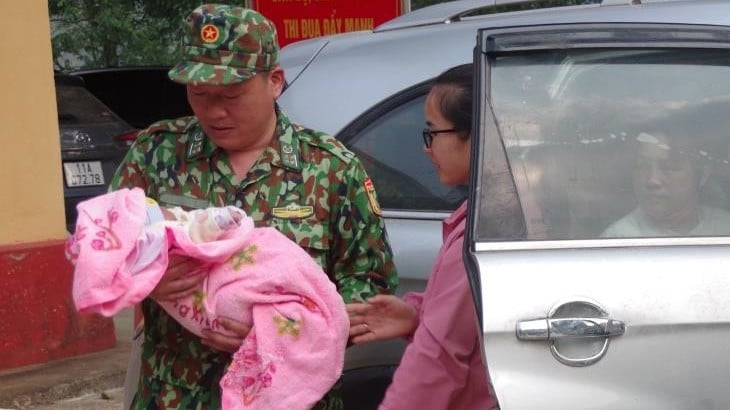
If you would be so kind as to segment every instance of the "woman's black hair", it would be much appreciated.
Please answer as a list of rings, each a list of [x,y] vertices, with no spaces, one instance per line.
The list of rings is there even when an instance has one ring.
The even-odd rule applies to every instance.
[[[468,63],[448,69],[435,78],[432,88],[440,99],[440,110],[442,115],[453,124],[455,129],[466,131],[465,138],[468,138],[471,132],[472,122],[473,75],[473,63]]]

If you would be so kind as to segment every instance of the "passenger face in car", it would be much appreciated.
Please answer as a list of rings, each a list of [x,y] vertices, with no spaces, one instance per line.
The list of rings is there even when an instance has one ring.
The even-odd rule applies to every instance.
[[[434,135],[430,147],[424,147],[424,151],[429,157],[436,168],[441,183],[445,185],[454,185],[467,184],[469,177],[469,169],[471,144],[468,131],[462,131],[442,132]],[[441,111],[441,100],[444,90],[448,85],[434,87],[427,96],[425,102],[425,116],[427,127],[430,131],[447,130],[454,130],[454,124],[445,118]]]
[[[660,133],[641,133],[638,138],[639,144],[636,168],[634,175],[634,189],[642,212],[657,226],[679,232],[691,230],[699,221],[699,188],[706,182],[708,175],[706,169],[697,164],[696,152],[675,141]]]

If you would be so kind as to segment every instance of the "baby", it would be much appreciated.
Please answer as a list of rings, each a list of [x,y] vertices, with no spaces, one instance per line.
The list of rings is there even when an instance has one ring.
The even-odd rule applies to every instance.
[[[338,379],[342,370],[349,323],[343,302],[329,278],[305,251],[274,228],[254,228],[253,221],[241,210],[232,206],[189,211],[160,207],[139,189],[116,191],[79,203],[75,234],[67,240],[66,255],[74,265],[73,298],[78,310],[96,312],[109,316],[138,303],[148,296],[166,272],[169,253],[181,254],[200,260],[209,268],[200,288],[189,297],[170,302],[157,302],[175,319],[198,337],[204,328],[227,334],[226,330],[218,325],[217,317],[226,316],[249,325],[251,329],[221,380],[223,409],[268,409],[273,408],[310,409]]]
[[[161,208],[152,198],[145,198],[147,205],[147,214],[146,226],[162,222],[163,226],[168,225],[170,226],[178,224],[186,229],[191,239],[197,243],[214,241],[221,237],[225,232],[234,228],[245,218],[245,213],[238,209],[232,206],[222,207],[212,207],[200,210],[186,211],[179,207],[171,208]]]

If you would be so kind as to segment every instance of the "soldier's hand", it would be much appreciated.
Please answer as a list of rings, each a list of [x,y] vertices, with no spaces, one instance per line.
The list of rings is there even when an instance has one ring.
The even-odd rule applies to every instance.
[[[240,348],[244,338],[246,337],[250,330],[250,327],[242,323],[226,317],[218,316],[218,321],[221,326],[228,331],[236,334],[236,336],[229,336],[209,330],[203,330],[202,344],[221,351],[232,353],[236,351]]]
[[[150,295],[151,298],[157,301],[162,301],[171,302],[190,295],[198,288],[203,278],[204,271],[200,262],[190,258],[177,255],[171,255],[169,261],[168,269]]]

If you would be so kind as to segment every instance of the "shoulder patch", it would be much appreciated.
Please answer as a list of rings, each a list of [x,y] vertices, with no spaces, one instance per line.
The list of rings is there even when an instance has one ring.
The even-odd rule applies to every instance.
[[[365,179],[364,184],[367,196],[372,210],[375,215],[382,217],[382,211],[379,205],[377,198],[376,191],[371,179],[369,177]]]

